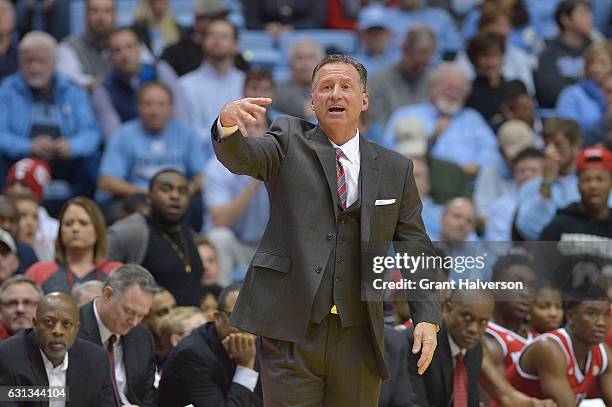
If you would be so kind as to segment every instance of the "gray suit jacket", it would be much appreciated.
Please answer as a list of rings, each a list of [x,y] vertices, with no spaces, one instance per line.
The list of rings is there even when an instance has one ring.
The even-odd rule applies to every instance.
[[[250,175],[265,182],[270,202],[270,219],[248,271],[231,318],[232,323],[244,330],[261,336],[288,341],[298,341],[305,337],[313,302],[334,244],[328,235],[336,231],[336,223],[339,210],[336,180],[335,153],[330,141],[319,126],[293,117],[282,116],[276,119],[265,136],[260,138],[243,137],[237,132],[220,141],[215,122],[213,126],[213,144],[218,160],[234,173]],[[387,242],[395,241],[410,241],[419,246],[419,251],[434,252],[431,243],[424,230],[421,215],[421,205],[412,172],[412,162],[407,158],[360,137],[362,195],[361,208],[361,232],[362,252],[367,249],[363,246],[381,242],[385,248],[381,255],[386,255]],[[384,361],[383,310],[382,295],[367,303],[371,330],[376,347],[375,352],[381,377],[389,377]],[[423,321],[439,323],[440,307],[435,291],[413,290],[410,306],[415,323]],[[376,199],[397,199],[394,204],[374,206]],[[427,277],[434,279],[433,272]],[[405,276],[414,279],[414,275]]]

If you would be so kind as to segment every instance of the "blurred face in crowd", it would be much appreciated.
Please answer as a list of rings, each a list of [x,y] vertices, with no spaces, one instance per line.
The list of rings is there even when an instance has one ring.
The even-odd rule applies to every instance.
[[[200,307],[204,316],[207,321],[215,321],[215,313],[218,307],[218,303],[216,297],[211,293],[207,293],[202,299]]]
[[[0,36],[6,36],[11,34],[14,28],[15,24],[15,15],[11,4],[6,0],[0,0]]]
[[[12,252],[8,246],[4,243],[0,241],[0,285],[10,277],[15,274],[19,266],[19,259],[16,254]]]
[[[608,197],[612,186],[612,173],[606,169],[587,169],[579,172],[578,176],[579,178],[578,186],[581,197],[581,202],[584,208],[590,213],[599,213],[607,208]]]
[[[569,16],[562,16],[561,20],[566,30],[573,31],[585,37],[588,37],[594,29],[594,23],[592,11],[590,8],[584,5],[577,5]]]
[[[149,0],[150,7],[153,14],[156,18],[160,18],[164,16],[168,10],[169,6],[169,0]]]
[[[406,10],[410,10],[419,9],[421,6],[421,1],[423,0],[399,0],[398,3],[399,8]]]
[[[115,294],[110,286],[104,286],[101,299],[96,302],[100,316],[105,326],[114,334],[123,335],[127,334],[133,327],[137,326],[150,311],[153,301],[153,295],[141,289],[139,285],[135,283],[126,288],[122,294]]]
[[[378,27],[371,27],[364,30],[360,31],[359,35],[361,43],[368,54],[373,55],[384,55],[385,52],[392,38],[392,32],[384,27]]]
[[[532,123],[534,115],[534,101],[532,97],[526,94],[522,94],[524,95],[519,95],[513,98],[506,103],[502,109],[507,108],[504,112],[508,119],[515,119],[520,120],[528,124]]]
[[[505,269],[500,277],[500,281],[515,282],[521,282],[524,289],[513,291],[511,295],[506,295],[503,300],[496,303],[498,309],[505,319],[513,321],[525,321],[530,313],[531,305],[534,299],[534,290],[536,278],[535,271],[526,265],[514,264]]]
[[[430,191],[429,170],[426,163],[424,159],[418,158],[413,158],[413,173],[419,195],[422,199],[428,196]]]
[[[190,197],[188,183],[187,179],[182,175],[172,172],[167,172],[158,176],[149,193],[151,214],[156,221],[168,224],[174,224],[179,222],[187,212]]]
[[[437,82],[431,85],[430,96],[432,102],[442,113],[451,115],[456,113],[462,109],[470,89],[470,84],[467,78],[461,72],[454,70],[447,70]]]
[[[55,68],[55,56],[50,48],[43,46],[33,46],[19,51],[19,61],[20,71],[26,83],[33,89],[41,89],[50,87]]]
[[[321,67],[315,76],[311,94],[311,102],[312,108],[322,128],[328,135],[338,134],[346,135],[346,131],[353,131],[357,128],[361,112],[367,110],[369,101],[367,92],[363,89],[357,69],[352,65],[344,63],[329,63]]]
[[[36,316],[34,320],[34,329],[36,333],[39,347],[54,366],[61,364],[67,351],[71,348],[75,341],[80,326],[78,308],[76,302],[68,294],[60,293],[52,293],[42,299],[37,309]]]
[[[441,240],[445,241],[458,242],[465,241],[469,234],[474,231],[475,223],[475,211],[473,205],[470,200],[463,198],[456,198],[448,203],[447,208],[442,217],[442,223]]]
[[[219,338],[221,341],[230,334],[234,333],[238,333],[241,331],[239,329],[229,324],[230,318],[239,293],[239,291],[235,291],[230,293],[226,298],[226,302],[223,307],[220,304],[219,310],[214,312],[214,319],[218,334]]]
[[[213,247],[209,244],[200,244],[197,248],[203,264],[204,268],[204,273],[202,277],[202,285],[211,285],[216,283],[220,274],[219,267],[218,259],[215,251]]]
[[[447,303],[445,307],[445,315],[444,319],[449,333],[457,345],[462,349],[470,349],[477,345],[485,332],[486,326],[492,315],[494,306],[494,302],[491,294],[483,295],[466,291],[465,293],[457,293],[451,302]]]
[[[139,44],[137,36],[131,30],[123,30],[113,34],[109,39],[108,43],[108,47],[110,54],[110,60],[113,67],[123,75],[130,76],[137,74],[140,69],[140,59]]]
[[[612,71],[612,61],[609,54],[606,52],[596,52],[592,57],[585,61],[585,73],[586,77],[594,81],[599,85],[603,85],[605,79],[609,76]]]
[[[39,206],[37,202],[29,199],[22,199],[14,203],[19,213],[18,241],[19,240],[29,244],[34,243],[37,232],[39,228],[39,223],[38,212]]]
[[[114,0],[87,0],[87,7],[86,20],[88,29],[96,35],[103,38],[107,36],[113,29],[115,27],[116,21],[115,5]]]
[[[244,93],[244,97],[262,97],[273,98],[275,90],[274,85],[271,80],[262,78],[263,79],[251,79],[245,84]],[[246,127],[248,134],[252,136],[263,136],[269,128],[269,123],[266,115],[257,113],[257,122],[247,122]]]
[[[493,23],[486,25],[481,28],[481,33],[494,33],[499,35],[505,39],[509,36],[512,30],[512,23],[509,17],[505,15],[500,15]]]
[[[148,314],[144,319],[143,322],[155,335],[159,336],[159,323],[161,319],[176,307],[176,301],[173,295],[168,290],[163,290],[154,296],[151,308]]]
[[[430,65],[436,50],[435,42],[429,38],[423,38],[411,47],[404,48],[404,56],[401,63],[403,69],[409,76],[414,78],[419,77],[423,74]]]
[[[238,51],[238,47],[235,35],[234,29],[229,21],[221,20],[213,20],[208,23],[206,27],[206,33],[203,44],[204,46],[204,53],[207,59],[214,61],[219,61],[234,57]]]
[[[611,322],[610,301],[602,300],[604,301],[584,301],[576,305],[572,308],[568,309],[567,314],[568,327],[579,339],[589,344],[594,345],[604,341],[609,331]]]
[[[530,319],[531,328],[538,333],[542,333],[559,328],[561,325],[563,318],[563,304],[560,291],[550,287],[546,287],[538,291],[531,306]]]
[[[546,146],[552,145],[556,150],[559,155],[559,160],[560,174],[567,174],[569,169],[572,167],[580,150],[578,145],[572,145],[566,136],[561,133],[557,133],[553,134],[544,134]]]
[[[492,47],[480,53],[476,58],[475,68],[477,72],[480,76],[484,77],[490,80],[498,78],[500,75],[500,71],[502,63],[503,54],[501,49],[496,47]]]
[[[295,81],[305,86],[310,86],[312,73],[315,67],[318,63],[321,57],[321,54],[316,44],[312,42],[304,40],[298,40],[292,47],[290,64],[293,78]]]
[[[19,213],[13,204],[5,200],[0,200],[0,228],[10,233],[14,239],[18,236],[19,220]]]
[[[64,215],[60,221],[60,237],[64,246],[67,251],[89,249],[93,251],[97,239],[95,227],[90,216],[84,208],[78,205],[72,204],[65,210]]]
[[[138,104],[138,112],[144,126],[149,133],[157,133],[163,131],[172,116],[173,112],[172,100],[166,89],[159,86],[152,85],[147,87],[141,92]]]
[[[0,297],[0,320],[7,330],[12,334],[16,333],[24,329],[31,328],[33,319],[35,315],[37,305],[40,298],[40,294],[31,284],[27,283],[15,283],[10,285]]]
[[[524,159],[516,163],[513,168],[513,176],[516,183],[520,185],[526,181],[542,176],[543,168],[543,160],[540,158],[533,157]]]

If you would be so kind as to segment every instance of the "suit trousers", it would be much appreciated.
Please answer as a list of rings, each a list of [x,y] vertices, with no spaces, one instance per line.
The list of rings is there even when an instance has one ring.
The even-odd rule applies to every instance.
[[[381,382],[374,355],[374,348],[369,325],[342,328],[339,315],[329,314],[319,325],[310,321],[305,338],[299,342],[291,342],[266,338],[262,338],[261,349],[261,379],[265,407],[289,406],[294,407],[373,407],[378,406]]]

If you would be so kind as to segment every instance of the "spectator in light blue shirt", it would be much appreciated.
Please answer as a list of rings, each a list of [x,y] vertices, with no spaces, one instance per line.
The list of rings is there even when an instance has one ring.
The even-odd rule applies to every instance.
[[[229,21],[218,19],[212,21],[207,25],[203,44],[204,54],[206,58],[198,69],[183,76],[180,80],[187,97],[191,110],[192,126],[196,131],[204,147],[206,158],[213,156],[210,129],[218,114],[226,103],[240,98],[242,94],[244,85],[244,74],[234,66],[234,59],[238,51],[238,31]]]
[[[612,46],[604,42],[597,42],[590,45],[584,53],[585,69],[585,79],[573,85],[568,86],[561,91],[556,106],[556,112],[559,117],[575,120],[579,124],[584,135],[590,132],[599,125],[606,111],[607,103],[602,89],[604,81],[612,71]]]
[[[393,38],[393,29],[387,17],[387,13],[385,8],[381,6],[365,7],[358,15],[357,23],[357,27],[360,40],[360,50],[354,57],[366,67],[369,77],[381,68],[397,61],[401,58],[401,52],[397,47],[393,47],[391,43]]]
[[[545,151],[543,176],[526,182],[520,189],[518,197],[518,208],[515,223],[516,228],[523,239],[530,240],[537,240],[544,227],[551,222],[556,213],[557,209],[566,207],[571,203],[580,201],[577,176],[575,172],[576,160],[581,144],[581,133],[578,124],[571,120],[552,118],[545,123],[544,134],[546,145]],[[612,195],[609,200],[609,204],[612,205]]]
[[[463,107],[470,90],[470,83],[461,68],[449,63],[442,63],[430,76],[429,101],[421,104],[400,108],[393,113],[386,126],[384,140],[394,140],[394,128],[400,120],[407,117],[415,117],[420,119],[429,137],[430,151],[432,156],[450,161],[460,165],[466,174],[470,177],[475,177],[478,173],[479,169],[486,166],[498,164],[502,159],[498,149],[497,139],[489,126],[478,112],[473,109]]]
[[[103,156],[100,172],[99,188],[110,193],[117,198],[138,193],[146,193],[151,176],[163,169],[173,168],[186,175],[190,183],[190,191],[193,195],[201,190],[205,158],[199,141],[193,130],[186,125],[171,119],[172,111],[172,94],[169,88],[158,82],[148,82],[138,91],[138,106],[139,118],[122,125],[108,144]]]
[[[389,16],[389,20],[395,32],[395,41],[398,47],[405,37],[406,32],[417,23],[428,27],[435,33],[438,45],[438,55],[439,59],[452,59],[457,52],[463,48],[463,41],[461,36],[456,28],[454,20],[448,11],[439,8],[426,6],[424,0],[398,0],[398,8],[392,9],[388,9]]]

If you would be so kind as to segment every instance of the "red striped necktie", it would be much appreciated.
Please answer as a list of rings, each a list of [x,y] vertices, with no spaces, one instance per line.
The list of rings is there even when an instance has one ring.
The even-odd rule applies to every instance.
[[[343,166],[340,162],[340,158],[343,154],[342,149],[336,148],[336,158],[337,180],[337,184],[338,194],[340,201],[340,205],[342,209],[346,209],[347,205],[347,197],[348,187],[344,170]]]
[[[109,337],[108,342],[107,349],[108,353],[108,357],[111,369],[111,379],[113,387],[113,391],[116,404],[119,407],[123,404],[120,399],[118,387],[116,381],[115,373],[114,352],[114,345],[117,340],[117,336],[113,334]]]
[[[468,407],[468,391],[467,393],[468,379],[467,370],[464,361],[464,357],[461,352],[456,355],[456,364],[453,373],[453,407]]]

